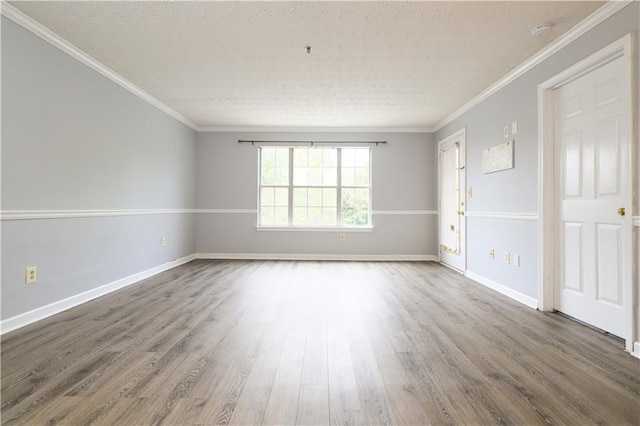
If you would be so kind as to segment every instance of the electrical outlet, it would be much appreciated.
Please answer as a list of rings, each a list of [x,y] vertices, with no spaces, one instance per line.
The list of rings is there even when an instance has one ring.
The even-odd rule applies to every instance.
[[[507,138],[508,138],[510,134],[509,131],[509,126],[505,126],[503,132],[504,137]]]
[[[514,266],[520,267],[520,255],[518,254],[514,254],[513,258],[513,262]]]
[[[26,267],[25,283],[28,284],[32,284],[36,282],[37,280],[37,268],[36,266]]]
[[[508,252],[504,252],[503,257],[504,262],[508,264],[510,263],[510,253]]]
[[[345,241],[346,237],[345,239],[345,234],[340,234],[339,238],[341,242],[342,241]]]
[[[494,259],[495,257],[495,253],[494,249],[490,249],[489,252],[489,257],[490,259]]]
[[[165,247],[166,245],[166,239],[165,237],[161,237],[160,243],[161,247]]]

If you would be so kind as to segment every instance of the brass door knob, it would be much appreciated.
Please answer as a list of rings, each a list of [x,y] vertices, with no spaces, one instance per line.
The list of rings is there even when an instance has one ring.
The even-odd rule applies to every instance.
[[[618,215],[621,216],[625,216],[626,212],[625,208],[623,207],[622,207],[618,209]]]

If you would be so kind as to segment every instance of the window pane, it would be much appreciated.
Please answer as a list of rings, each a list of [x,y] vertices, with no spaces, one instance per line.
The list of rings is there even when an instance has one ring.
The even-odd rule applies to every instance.
[[[307,170],[307,181],[306,185],[311,186],[322,186],[322,168],[310,168],[308,169]]]
[[[275,188],[275,201],[274,206],[288,207],[288,188]]]
[[[309,167],[314,168],[318,168],[322,167],[323,161],[323,152],[326,149],[310,148],[312,149],[308,149],[309,155]]]
[[[261,206],[273,206],[275,200],[274,196],[274,192],[275,188],[261,188],[261,193],[260,202]]]
[[[355,169],[353,168],[348,168],[342,167],[342,185],[345,186],[355,186]]]
[[[293,206],[295,207],[302,206],[306,207],[308,203],[308,196],[307,191],[309,191],[305,188],[294,188],[293,193]]]
[[[341,218],[343,225],[363,226],[369,224],[369,188],[342,188],[342,195]]]
[[[335,168],[323,168],[322,171],[323,174],[322,179],[322,185],[325,186],[333,186],[337,185],[337,168],[333,167]]]
[[[355,149],[355,166],[358,167],[364,167],[369,168],[369,149],[367,148],[358,148],[360,149]]]
[[[293,210],[293,224],[296,225],[305,224],[307,219],[307,208],[305,207],[294,207]]]
[[[289,165],[289,148],[277,148],[275,149],[276,153],[276,167],[281,168],[288,169]]]
[[[335,207],[337,204],[337,190],[334,188],[325,188],[321,191],[323,191],[323,198],[322,205],[326,207]]]
[[[288,207],[275,207],[274,221],[274,225],[288,225]]]
[[[308,149],[304,148],[295,148],[294,151],[294,166],[295,168],[302,167],[304,168],[308,167]]]
[[[342,148],[342,152],[341,159],[342,167],[354,167],[355,165],[355,149],[353,148]]]
[[[307,220],[306,225],[317,225],[321,224],[322,220],[322,208],[320,207],[309,207],[308,209],[307,216]]]
[[[288,185],[288,162],[289,152],[288,148],[261,148],[261,162],[260,179],[262,185]]]
[[[294,185],[300,186],[304,186],[308,185],[307,172],[307,168],[298,167],[294,167]]]
[[[322,206],[322,200],[323,198],[322,189],[318,188],[311,188],[309,189],[308,190],[308,205],[311,206]]]
[[[274,209],[271,207],[262,206],[260,210],[260,224],[263,225],[273,225],[274,223]]]
[[[369,189],[355,189],[355,195],[356,213],[354,219],[354,224],[361,226],[368,225],[369,221]]]
[[[329,168],[335,168],[337,165],[337,149],[323,149],[323,160],[322,167]]]
[[[322,210],[322,224],[325,225],[336,225],[337,223],[337,209],[334,207],[324,207]]]
[[[355,171],[355,185],[358,186],[369,186],[369,169],[367,168],[356,168]]]

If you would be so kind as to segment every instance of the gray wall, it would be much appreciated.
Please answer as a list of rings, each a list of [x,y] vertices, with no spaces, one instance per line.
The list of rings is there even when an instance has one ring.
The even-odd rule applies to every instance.
[[[193,209],[195,205],[195,132],[186,126],[6,18],[2,19],[2,211],[28,210],[43,211],[60,210]],[[2,319],[9,318],[162,264],[195,253],[194,213],[175,214],[57,219],[2,221]],[[25,266],[38,266],[38,283],[28,286],[24,284]],[[160,236],[167,236],[167,247],[160,247]]]
[[[202,253],[235,254],[243,253],[260,254],[393,255],[437,256],[437,214],[409,214],[421,210],[437,210],[437,170],[436,151],[431,134],[380,133],[224,133],[204,132],[198,134],[197,151],[197,208],[222,210],[247,209],[252,213],[199,213],[196,218],[197,252]],[[346,232],[346,241],[339,241],[338,232],[286,231],[256,231],[257,218],[258,148],[249,144],[239,144],[237,139],[288,141],[305,140],[356,141],[388,140],[388,144],[372,148],[372,199],[373,211],[392,210],[397,214],[373,214],[373,232]]]
[[[538,245],[535,221],[473,217],[474,212],[519,213],[537,213],[538,183],[537,85],[541,83],[614,41],[631,32],[637,32],[639,24],[638,2],[634,2],[513,82],[438,131],[435,136],[437,142],[463,127],[467,127],[467,187],[473,188],[473,197],[467,200],[468,211],[467,230],[468,270],[474,273],[536,299],[538,294],[536,269]],[[517,120],[519,127],[515,140],[515,169],[486,175],[482,174],[482,150],[505,140],[502,128]],[[521,268],[501,261],[503,251],[521,254]],[[487,254],[490,248],[496,249],[496,260],[491,260]],[[636,83],[636,100],[638,95]]]

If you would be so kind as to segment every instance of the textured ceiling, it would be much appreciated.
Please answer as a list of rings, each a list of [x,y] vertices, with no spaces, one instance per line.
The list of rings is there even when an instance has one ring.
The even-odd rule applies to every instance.
[[[46,2],[10,2],[17,8],[200,126],[235,127],[268,126],[321,127],[365,127],[430,128],[601,6],[605,2],[545,1],[521,2],[91,2],[83,1]],[[544,22],[554,23],[551,35],[543,41],[530,37],[529,28]],[[304,53],[306,44],[314,47],[311,54]]]

